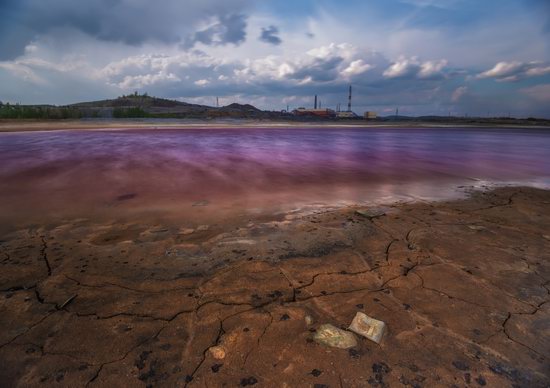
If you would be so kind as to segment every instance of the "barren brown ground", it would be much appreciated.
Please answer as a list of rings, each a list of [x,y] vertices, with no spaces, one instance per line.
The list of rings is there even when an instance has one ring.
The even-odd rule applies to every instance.
[[[525,188],[505,188],[486,193],[477,192],[465,200],[443,203],[420,203],[390,207],[384,216],[370,219],[356,213],[354,208],[282,216],[272,220],[251,220],[230,229],[222,224],[187,232],[175,224],[147,221],[100,223],[87,218],[48,225],[32,225],[0,236],[0,386],[5,387],[60,386],[75,387],[215,387],[222,386],[297,387],[356,387],[375,386],[448,387],[479,386],[502,387],[542,387],[550,385],[550,191]],[[357,348],[346,350],[324,347],[310,340],[313,330],[323,322],[346,328],[358,310],[387,323],[389,329],[380,345],[361,339]],[[208,349],[216,344],[225,348],[225,359],[214,359]],[[313,318],[313,324],[306,324],[306,314]]]

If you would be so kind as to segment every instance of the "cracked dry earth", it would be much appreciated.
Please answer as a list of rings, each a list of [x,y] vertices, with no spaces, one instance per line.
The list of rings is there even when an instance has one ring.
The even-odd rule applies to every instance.
[[[351,208],[288,215],[269,221],[245,221],[230,230],[218,224],[189,233],[179,233],[180,224],[148,224],[144,219],[131,223],[94,224],[91,220],[77,220],[53,225],[28,227],[2,236],[0,256],[0,386],[5,387],[61,386],[74,387],[226,387],[245,386],[274,387],[456,387],[473,386],[508,387],[546,387],[550,382],[550,191],[525,188],[507,188],[485,193],[475,192],[466,200],[435,204],[423,203],[390,206],[385,215],[370,220]],[[312,332],[323,322],[346,328],[358,310],[387,323],[388,330],[380,346],[361,337],[356,348],[346,350],[325,347],[311,341]],[[208,349],[217,344],[225,349],[225,358],[216,360]]]

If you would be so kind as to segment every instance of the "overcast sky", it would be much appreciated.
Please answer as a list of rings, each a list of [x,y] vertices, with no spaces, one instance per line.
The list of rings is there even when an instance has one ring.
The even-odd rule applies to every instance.
[[[550,0],[305,0],[87,0],[0,0],[0,101],[6,102],[62,104],[115,97],[135,91],[178,100],[215,105],[216,95],[224,105],[233,102],[250,103],[264,109],[278,110],[313,105],[313,94],[318,94],[323,106],[334,108],[337,103],[347,104],[347,85],[354,85],[353,109],[359,113],[369,109],[390,115],[398,107],[401,114],[420,115],[427,114],[543,116],[550,118]]]

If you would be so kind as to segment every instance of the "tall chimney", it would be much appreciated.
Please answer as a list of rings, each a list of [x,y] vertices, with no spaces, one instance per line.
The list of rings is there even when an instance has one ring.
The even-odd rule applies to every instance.
[[[350,84],[349,89],[348,106],[348,112],[351,112],[351,108],[352,94],[352,87]]]
[[[314,109],[317,109],[317,95],[315,95],[314,104]]]

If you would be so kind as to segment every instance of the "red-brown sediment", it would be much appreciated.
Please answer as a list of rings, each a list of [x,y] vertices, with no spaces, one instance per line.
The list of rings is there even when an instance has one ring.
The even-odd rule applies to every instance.
[[[345,387],[380,386],[459,386],[470,385],[540,387],[550,385],[550,191],[527,188],[505,188],[486,193],[478,192],[466,200],[394,206],[385,215],[371,219],[355,212],[354,208],[299,214],[274,220],[244,220],[192,229],[171,219],[168,224],[140,213],[139,218],[105,222],[93,218],[22,227],[0,237],[0,382],[2,386],[189,386],[244,386],[283,387],[314,386]],[[358,347],[348,350],[324,347],[311,340],[312,330],[326,322],[345,329],[359,310],[387,324],[387,331],[380,345],[358,337]],[[221,346],[226,356],[214,358],[213,346]]]

